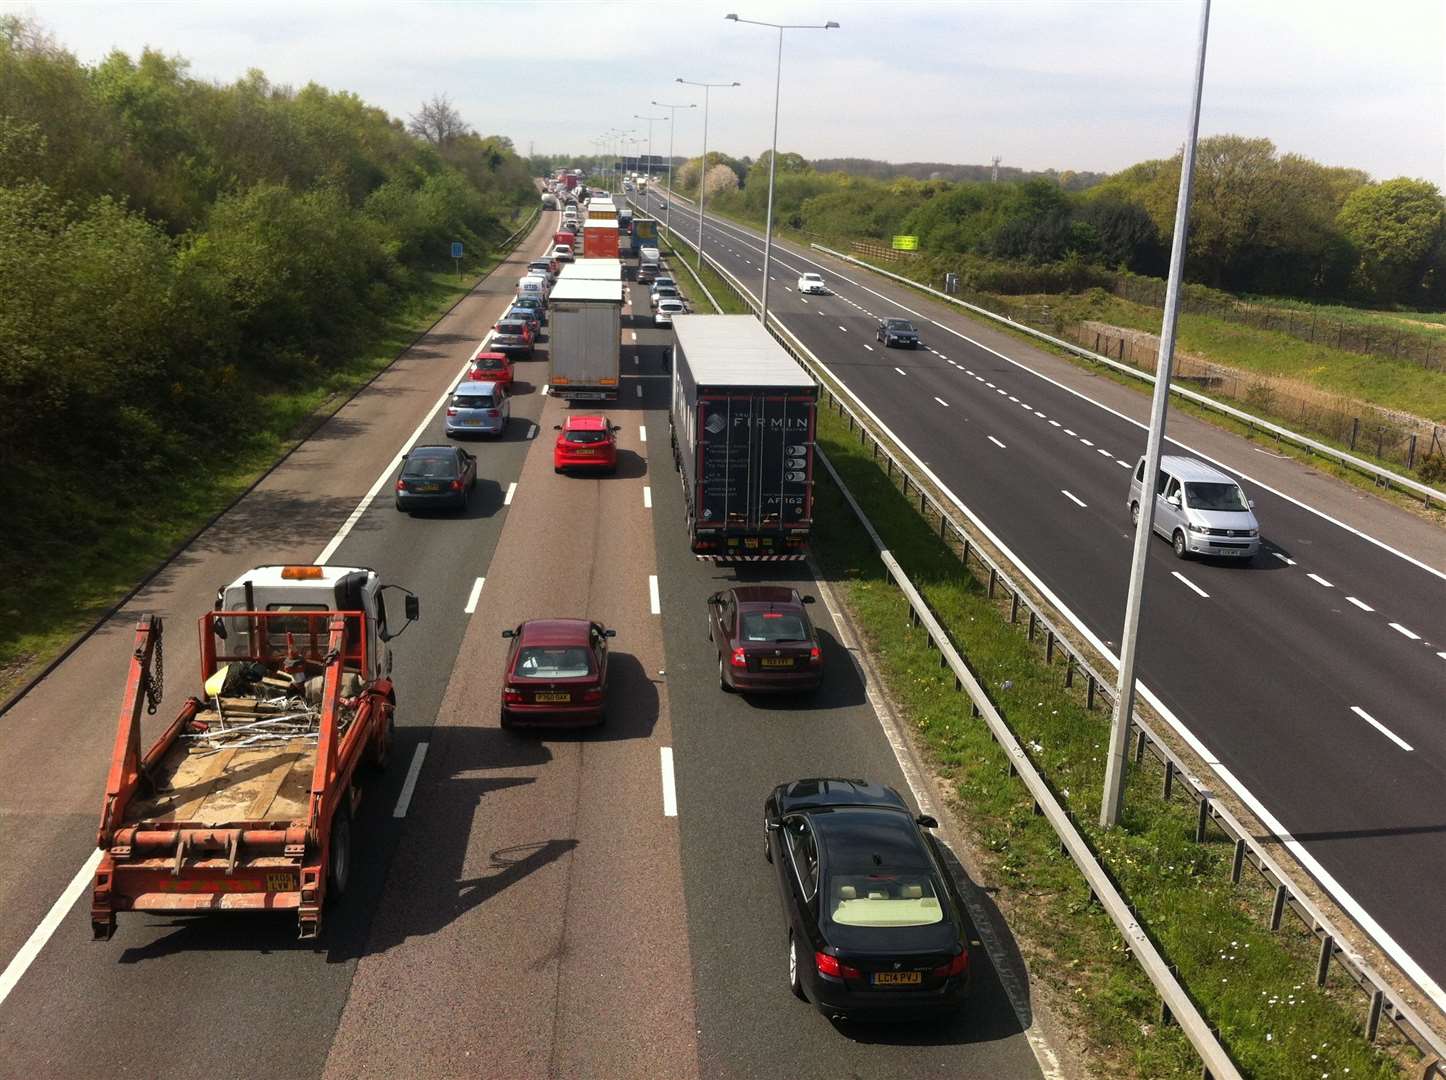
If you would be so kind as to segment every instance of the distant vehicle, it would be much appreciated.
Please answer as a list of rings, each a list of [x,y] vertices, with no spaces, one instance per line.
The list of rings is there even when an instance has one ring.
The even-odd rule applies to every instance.
[[[650,294],[651,305],[656,309],[664,299],[681,299],[680,292],[672,285],[659,285],[656,280]]]
[[[633,254],[640,254],[648,249],[657,250],[658,246],[658,224],[656,219],[648,217],[635,217],[632,222],[631,239],[631,250]]]
[[[543,209],[552,210],[558,209],[558,200],[556,195],[551,192],[546,192],[541,195],[541,205]]]
[[[800,293],[811,294],[821,294],[826,295],[829,291],[821,274],[810,272],[802,274],[798,279],[797,288]]]
[[[815,601],[811,595],[800,595],[795,588],[777,586],[740,586],[713,594],[707,601],[709,633],[718,655],[719,686],[724,692],[809,692],[817,689],[823,676],[823,658],[817,634],[805,607]]]
[[[510,390],[513,379],[512,363],[509,357],[499,352],[483,352],[475,356],[470,365],[467,378],[473,381],[484,381],[499,384]]]
[[[524,309],[530,312],[534,321],[540,325],[545,319],[546,314],[541,299],[534,295],[525,295],[514,298],[509,314],[515,313],[520,309]]]
[[[791,992],[832,1018],[903,1019],[947,1015],[963,1007],[971,985],[970,940],[973,930],[936,838],[927,831],[938,826],[933,817],[913,814],[895,789],[859,780],[803,779],[777,787],[764,802],[765,854],[774,867],[788,932],[788,976]]]
[[[687,307],[681,299],[665,297],[659,300],[654,317],[655,326],[671,326],[673,316],[687,314]]]
[[[501,633],[511,643],[505,663],[499,722],[504,730],[526,724],[552,726],[575,725],[601,725],[606,719],[608,667],[608,642],[616,632],[588,619],[531,619]]]
[[[918,331],[910,321],[898,318],[888,318],[878,322],[876,333],[876,340],[883,343],[886,347],[902,347],[917,348],[920,343]]]
[[[459,448],[449,446],[428,445],[415,447],[405,456],[395,487],[395,503],[398,510],[410,513],[420,510],[439,508],[466,509],[477,480],[477,462],[475,456]]]
[[[565,228],[554,233],[553,240],[554,245],[561,244],[565,244],[570,247],[574,245],[576,240],[576,231]]]
[[[494,351],[506,353],[522,353],[529,359],[533,356],[534,346],[534,337],[527,321],[516,319],[504,319],[494,326],[491,347]]]
[[[639,283],[651,285],[662,271],[660,252],[654,247],[643,247],[639,253],[639,261],[637,275]]]
[[[561,473],[575,469],[610,472],[615,471],[617,462],[615,433],[619,428],[602,415],[569,415],[562,425],[556,425],[554,429],[560,432],[554,445],[554,473]]]
[[[504,320],[515,320],[519,319],[528,323],[529,327],[533,334],[535,339],[540,330],[541,323],[539,311],[535,307],[513,304],[504,315]]]
[[[561,262],[569,263],[574,261],[573,249],[571,245],[564,243],[557,243],[553,249],[553,257]]]
[[[661,288],[670,288],[677,289],[677,284],[675,278],[663,273],[655,274],[650,290],[650,294],[655,292]]]
[[[554,284],[560,271],[560,264],[555,255],[530,261],[528,265],[529,271],[543,275],[547,277],[549,285]]]
[[[534,297],[546,308],[551,289],[550,284],[545,274],[530,274],[520,279],[517,286],[517,297]]]
[[[509,384],[491,381],[462,381],[454,391],[447,407],[444,425],[445,434],[449,437],[467,434],[481,434],[500,435],[505,432],[510,415],[510,399],[507,388]]]
[[[615,260],[583,258],[567,266],[552,296],[548,351],[550,364],[548,381],[551,395],[567,400],[617,400],[620,376],[621,312],[624,296],[620,264]],[[592,274],[604,275],[593,279]]]
[[[1194,457],[1162,455],[1155,486],[1154,531],[1170,541],[1177,557],[1183,559],[1196,555],[1251,559],[1260,551],[1259,524],[1253,512],[1254,503],[1232,477]],[[1132,475],[1128,500],[1132,521],[1138,522],[1144,487],[1144,459],[1139,459]]]

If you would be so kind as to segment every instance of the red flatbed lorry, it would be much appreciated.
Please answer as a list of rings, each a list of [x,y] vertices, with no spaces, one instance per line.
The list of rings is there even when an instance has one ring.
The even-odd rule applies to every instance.
[[[109,939],[121,911],[168,913],[295,910],[302,939],[319,935],[325,902],[345,892],[356,847],[352,821],[369,768],[379,770],[390,756],[396,707],[383,590],[388,589],[371,570],[344,567],[260,566],[218,593],[217,608],[199,619],[202,695],[188,698],[157,741],[141,754],[141,709],[160,700],[162,620],[148,614],[139,620],[96,841],[102,853],[92,889],[92,930],[96,939]],[[407,592],[404,628],[419,615],[417,599]]]

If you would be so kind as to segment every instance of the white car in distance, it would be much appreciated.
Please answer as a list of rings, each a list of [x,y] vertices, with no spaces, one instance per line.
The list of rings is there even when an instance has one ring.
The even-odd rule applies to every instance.
[[[687,307],[681,299],[674,297],[665,297],[658,302],[654,320],[656,326],[671,326],[673,316],[687,313]]]
[[[829,291],[821,275],[811,272],[802,274],[798,279],[797,287],[800,294],[820,294],[827,295]]]
[[[572,246],[567,244],[558,244],[553,247],[552,257],[561,262],[574,262],[574,254]]]

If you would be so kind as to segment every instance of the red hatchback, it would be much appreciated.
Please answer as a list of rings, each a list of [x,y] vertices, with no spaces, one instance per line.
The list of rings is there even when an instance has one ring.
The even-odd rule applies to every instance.
[[[563,425],[555,425],[555,430],[559,431],[554,450],[554,471],[560,473],[572,469],[586,469],[613,472],[617,464],[617,449],[615,433],[620,427],[611,424],[605,415],[575,415],[567,417]]]
[[[539,619],[522,622],[516,629],[502,631],[502,636],[511,641],[504,675],[500,716],[501,728],[510,729],[522,724],[549,726],[600,725],[605,719],[608,665],[608,641],[617,632],[585,619]]]
[[[513,370],[511,361],[506,355],[499,353],[483,352],[473,358],[468,375],[468,380],[494,382],[510,389],[513,382]]]
[[[805,607],[815,599],[786,586],[742,586],[713,594],[708,600],[709,635],[718,651],[719,681],[721,690],[753,692],[800,692],[817,690],[823,675],[823,660],[817,634]]]

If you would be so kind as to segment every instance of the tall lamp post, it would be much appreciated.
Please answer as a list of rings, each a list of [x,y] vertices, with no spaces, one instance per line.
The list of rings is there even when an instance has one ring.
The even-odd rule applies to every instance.
[[[662,116],[657,117],[634,114],[634,118],[648,121],[648,166],[647,173],[650,181],[653,174],[653,122],[668,119],[668,117]]]
[[[712,88],[726,88],[737,87],[742,84],[736,81],[729,83],[710,83],[693,81],[677,77],[676,83],[701,87],[705,89],[703,140],[703,151],[700,163],[698,209],[698,268],[702,270],[705,190],[704,181],[706,177],[707,167],[706,161],[709,102],[709,95]]]
[[[740,23],[770,27],[778,30],[778,50],[776,67],[775,102],[772,149],[770,156],[769,184],[765,225],[765,245],[763,257],[760,319],[767,326],[770,263],[771,259],[771,238],[778,135],[780,89],[781,85],[781,65],[784,31],[790,29],[824,29],[839,28],[838,22],[828,21],[824,24],[780,24],[764,21],[740,18],[737,14],[727,14],[724,19]]]
[[[670,129],[667,188],[669,198],[666,202],[665,209],[665,229],[670,229],[670,218],[672,187],[672,175],[674,152],[674,139],[676,119],[676,111],[680,108],[696,108],[696,103],[682,104],[661,103],[655,100],[650,103],[658,107],[668,108],[670,112]]]
[[[1133,713],[1136,655],[1145,571],[1155,512],[1153,492],[1160,461],[1173,363],[1173,356],[1201,102],[1211,0],[1202,0],[1192,101],[1186,140],[1182,152],[1182,164],[1162,325],[1158,367],[1153,394],[1144,465],[1142,499],[1137,519],[1121,644],[1120,665],[1099,824],[1108,829],[1118,825],[1123,805],[1123,787],[1128,749],[1128,731]]]

